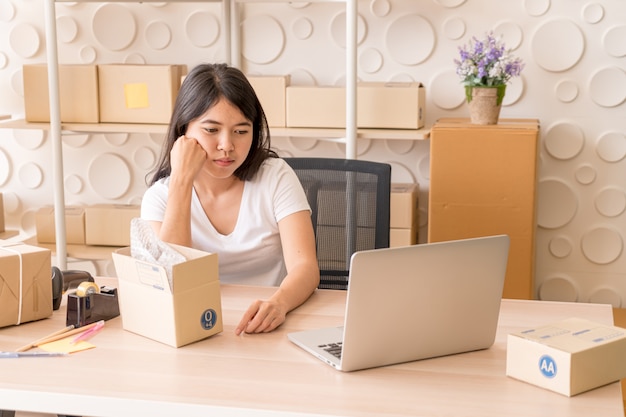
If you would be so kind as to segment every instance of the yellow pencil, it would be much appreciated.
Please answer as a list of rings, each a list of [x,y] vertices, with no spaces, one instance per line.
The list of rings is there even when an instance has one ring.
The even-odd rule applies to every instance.
[[[32,347],[36,347],[44,344],[59,340],[76,334],[81,333],[94,327],[99,323],[94,321],[94,323],[70,330],[64,333],[61,333],[56,335],[41,339],[37,341],[33,342]]]
[[[76,326],[72,325],[71,325],[64,328],[35,341],[30,343],[15,350],[17,352],[24,352],[34,347],[36,347],[39,342],[46,339],[60,335],[72,330]]]

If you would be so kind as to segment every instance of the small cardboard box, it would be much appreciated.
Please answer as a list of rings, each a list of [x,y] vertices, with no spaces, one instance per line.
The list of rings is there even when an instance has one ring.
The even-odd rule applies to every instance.
[[[51,316],[53,311],[52,298],[52,288],[51,251],[39,247],[18,243],[9,245],[0,245],[0,327],[10,326],[41,319]],[[18,298],[21,293],[21,300]]]
[[[506,375],[567,396],[571,396],[626,378],[626,329],[602,324],[577,318],[571,318],[559,322],[514,333],[508,335],[507,344]]]
[[[66,243],[84,245],[85,243],[85,211],[84,207],[74,206],[66,206],[65,211],[66,235]],[[56,243],[55,214],[54,206],[45,206],[38,209],[35,215],[35,220],[37,236],[38,243]]]
[[[165,124],[169,123],[181,82],[181,78],[186,72],[186,65],[142,65],[120,64],[99,65],[100,121],[104,123],[144,123]]]
[[[269,127],[286,127],[286,88],[290,82],[290,76],[285,76],[247,76],[248,79],[255,91],[260,101],[266,116]]]
[[[397,228],[393,229],[390,229],[390,247],[397,247],[408,246],[417,244],[418,240],[418,233],[416,229],[406,228]]]
[[[59,80],[60,118],[62,122],[87,123],[99,123],[99,115],[98,69],[96,65],[77,65],[59,65]],[[23,66],[23,79],[25,114],[25,121],[30,122],[50,122],[48,74],[47,64],[31,64]]]
[[[145,262],[132,258],[129,247],[120,249],[112,254],[119,282],[120,310],[124,329],[174,347],[179,347],[201,340],[223,331],[220,285],[218,274],[218,255],[176,245],[169,245],[187,258],[185,262],[172,266],[171,289],[164,266]]]
[[[413,228],[417,226],[418,222],[418,196],[419,188],[417,184],[405,183],[395,183],[391,185],[390,206],[390,228]]]
[[[85,207],[85,244],[90,245],[115,246],[126,246],[130,245],[130,224],[132,219],[136,217],[140,217],[140,205],[111,204],[98,204]]]
[[[401,129],[418,129],[424,126],[424,110],[425,94],[423,85],[419,83],[391,83],[369,82],[357,84],[357,124],[358,128]],[[288,127],[333,128],[345,128],[346,116],[346,91],[345,87],[319,86],[288,86],[286,90],[287,110],[287,117],[286,122]]]

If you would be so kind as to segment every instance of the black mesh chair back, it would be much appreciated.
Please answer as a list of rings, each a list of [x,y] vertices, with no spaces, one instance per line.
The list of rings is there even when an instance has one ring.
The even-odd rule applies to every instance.
[[[369,161],[326,158],[283,158],[294,169],[302,184],[312,210],[312,218],[315,234],[318,260],[321,278],[319,288],[328,289],[347,289],[350,261],[352,254],[357,251],[389,247],[391,167],[389,164]]]

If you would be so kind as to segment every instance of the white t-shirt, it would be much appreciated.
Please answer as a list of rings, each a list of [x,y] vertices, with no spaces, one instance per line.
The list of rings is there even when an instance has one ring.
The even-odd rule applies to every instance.
[[[272,286],[279,286],[286,274],[286,269],[283,256],[278,227],[278,221],[298,211],[311,210],[304,191],[294,171],[284,160],[276,158],[268,158],[253,179],[245,182],[240,211],[235,228],[230,235],[222,235],[215,229],[203,210],[195,190],[192,195],[191,214],[192,246],[197,249],[218,254],[220,282]],[[144,195],[141,206],[141,218],[150,221],[163,221],[167,199],[169,183],[169,176],[159,180],[148,189]]]

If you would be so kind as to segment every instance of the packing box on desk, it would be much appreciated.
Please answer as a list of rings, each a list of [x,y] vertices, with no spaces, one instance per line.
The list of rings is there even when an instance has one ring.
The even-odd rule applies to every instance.
[[[417,129],[424,126],[424,104],[425,98],[424,87],[419,83],[392,83],[368,82],[357,84],[357,127],[362,128],[401,129]],[[346,91],[345,87],[320,86],[288,86],[286,90],[287,112],[287,127],[336,128],[345,128],[346,116]]]
[[[176,245],[169,246],[181,253],[188,261],[172,266],[171,289],[168,281],[165,268],[159,265],[145,262],[132,258],[130,248],[122,248],[112,254],[119,283],[120,309],[124,329],[174,347],[178,347],[204,339],[223,330],[220,287],[218,275],[218,255]]]
[[[130,245],[130,224],[132,219],[136,217],[140,217],[140,205],[111,204],[98,204],[85,207],[85,244],[90,245],[115,246],[126,246]]]
[[[247,77],[260,101],[266,116],[269,127],[286,127],[286,88],[289,84],[290,80],[290,76],[285,76],[249,76]]]
[[[169,123],[181,82],[181,78],[186,72],[186,65],[147,65],[109,64],[98,66],[99,74],[100,108],[100,121],[104,123],[144,123],[165,124]]]
[[[0,245],[0,327],[14,325],[50,317],[53,311],[52,300],[51,250],[19,243],[10,245]]]
[[[99,123],[99,115],[98,69],[96,65],[80,65],[59,65],[59,72],[60,118],[62,122],[87,123]],[[50,122],[48,75],[47,64],[31,64],[23,66],[23,78],[25,113],[25,120],[29,122]]]
[[[621,379],[626,377],[626,329],[602,324],[576,318],[572,318],[544,326],[530,329],[508,335],[507,344],[506,375],[568,396],[572,396]]]
[[[0,194],[0,233],[4,232],[5,230],[4,210],[3,200],[3,196],[1,192]]]
[[[67,206],[65,209],[66,235],[66,243],[84,245],[85,243],[85,211],[84,207],[74,206]],[[35,220],[37,236],[37,242],[42,243],[56,243],[55,211],[53,206],[45,206],[38,209],[35,215]]]

